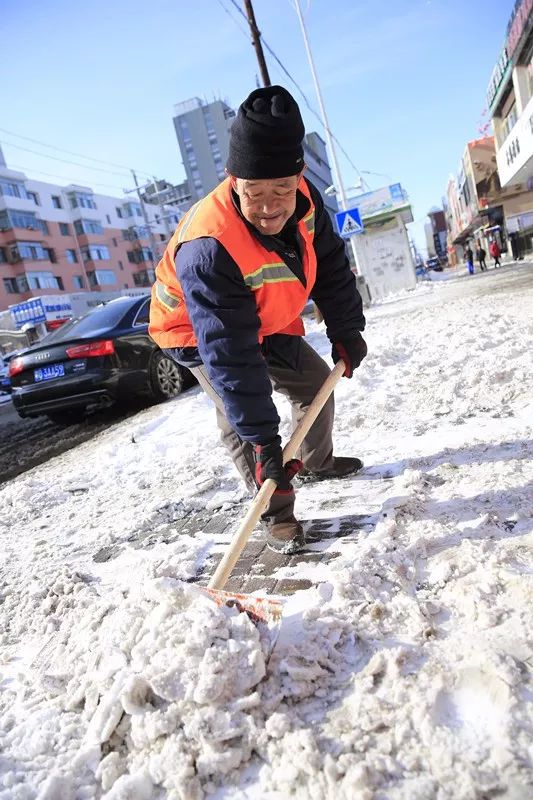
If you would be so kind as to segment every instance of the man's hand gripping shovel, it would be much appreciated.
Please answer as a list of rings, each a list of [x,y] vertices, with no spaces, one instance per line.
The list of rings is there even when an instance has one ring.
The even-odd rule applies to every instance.
[[[226,605],[234,607],[247,614],[255,625],[263,631],[267,628],[270,651],[274,647],[281,623],[283,603],[280,599],[227,592],[223,589],[255,526],[268,506],[270,499],[276,488],[276,483],[271,479],[266,479],[262,485],[206,588],[198,587],[202,592],[206,593],[220,606]],[[345,370],[345,363],[339,360],[312,402],[283,451],[284,463],[295,457],[304,439]]]

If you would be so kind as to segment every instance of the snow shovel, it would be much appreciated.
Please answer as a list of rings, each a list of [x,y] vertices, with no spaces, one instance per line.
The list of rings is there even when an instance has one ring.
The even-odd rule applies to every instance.
[[[277,484],[271,479],[265,480],[250,506],[247,513],[209,582],[207,588],[202,589],[219,605],[230,605],[246,612],[255,624],[265,622],[270,630],[278,628],[281,620],[282,602],[278,599],[222,591],[255,526],[266,509]],[[284,463],[295,457],[304,439],[345,370],[344,362],[339,360],[315,397],[283,450]]]

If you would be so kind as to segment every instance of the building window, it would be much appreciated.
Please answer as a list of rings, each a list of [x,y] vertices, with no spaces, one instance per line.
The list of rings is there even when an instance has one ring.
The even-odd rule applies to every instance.
[[[122,212],[121,208],[117,207],[116,208],[116,213],[118,218],[122,218]]]
[[[111,219],[109,214],[106,214],[106,216],[107,224],[111,225]]]
[[[23,293],[29,291],[29,287],[28,282],[26,275],[18,276],[17,275],[16,282],[18,292]]]
[[[4,291],[9,294],[14,294],[19,293],[19,289],[16,280],[13,278],[3,278]]]
[[[68,262],[71,263],[77,263],[78,261],[77,254],[75,250],[73,249],[67,249],[66,252],[66,257]]]
[[[131,217],[136,215],[138,216],[142,216],[141,208],[139,203],[132,202],[124,203],[124,209],[123,207],[124,212],[127,217]]]
[[[0,263],[7,263],[7,259],[6,252],[5,248],[1,247],[0,250]]]
[[[86,273],[88,278],[90,286],[111,285],[116,283],[116,278],[115,273],[111,270],[97,270]]]
[[[62,291],[64,290],[64,286],[62,278],[59,276],[55,276],[55,280],[56,278],[58,288]]]
[[[113,246],[116,247],[118,246],[118,243],[116,238],[114,236],[112,239]]]
[[[90,194],[77,192],[69,195],[70,204],[73,209],[78,207],[83,208],[96,209],[97,208],[96,204],[94,200]]]
[[[35,204],[36,205],[40,205],[39,201],[38,196],[35,192],[29,191],[27,191],[27,193],[28,199],[32,200]]]
[[[70,229],[68,224],[67,223],[59,222],[59,227],[61,235],[65,236],[70,235]]]
[[[74,288],[83,289],[84,287],[84,281],[82,276],[75,275],[77,276],[73,276],[73,286]]]
[[[0,229],[17,228],[25,228],[31,230],[40,230],[43,234],[48,234],[48,227],[45,221],[36,218],[34,214],[30,212],[16,211],[8,209],[4,211],[0,212]]]
[[[134,274],[133,278],[135,286],[142,287],[146,287],[151,286],[155,279],[155,274],[153,269],[149,269],[147,270],[142,270]]]
[[[37,243],[27,242],[18,242],[17,244],[11,247],[11,256],[13,261],[17,261],[22,259],[29,260],[49,260],[49,251],[41,245]]]
[[[82,256],[85,261],[109,260],[110,258],[109,250],[106,246],[98,245],[92,245],[90,246],[81,248]]]
[[[140,248],[133,251],[128,251],[128,260],[132,263],[137,264],[149,261],[149,262],[153,261],[153,256],[152,252],[150,248]]]
[[[504,138],[506,138],[510,133],[517,121],[518,117],[516,106],[514,103],[506,116],[503,122]]]
[[[52,272],[47,272],[43,271],[39,272],[32,271],[32,272],[25,273],[29,283],[29,287],[32,289],[54,288],[55,289],[59,288],[57,279]]]
[[[57,259],[56,256],[55,251],[53,248],[49,248],[43,247],[44,251],[48,254],[48,260],[49,260],[53,263],[57,263]]]
[[[27,199],[27,193],[23,183],[10,182],[4,179],[0,181],[0,194],[13,197]]]
[[[53,207],[58,209],[62,208],[61,200],[59,196],[51,196]]]
[[[89,234],[103,234],[103,227],[100,221],[97,221],[82,219],[74,221],[75,230],[78,235]]]
[[[118,264],[120,270],[123,271],[124,269],[122,261],[119,261]]]

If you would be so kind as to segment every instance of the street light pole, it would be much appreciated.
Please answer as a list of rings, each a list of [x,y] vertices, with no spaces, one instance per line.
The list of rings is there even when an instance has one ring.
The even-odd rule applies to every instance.
[[[338,188],[341,200],[341,210],[347,210],[348,204],[341,173],[338,162],[337,155],[326,112],[310,46],[299,0],[294,0],[295,6],[299,19],[307,55],[320,108],[327,141],[332,157],[335,176],[335,181]],[[357,249],[355,236],[350,236],[350,242],[355,263],[355,272],[358,273],[358,266]]]

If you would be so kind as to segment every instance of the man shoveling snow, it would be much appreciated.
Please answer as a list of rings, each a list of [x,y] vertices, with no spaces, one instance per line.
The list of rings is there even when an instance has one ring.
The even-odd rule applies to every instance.
[[[302,144],[305,130],[298,106],[287,90],[277,86],[254,90],[240,107],[231,131],[226,180],[189,210],[180,223],[156,271],[157,279],[152,291],[150,334],[157,344],[193,372],[215,404],[221,437],[251,493],[269,477],[278,485],[263,518],[270,548],[295,552],[307,544],[304,530],[295,517],[292,478],[304,464],[308,477],[342,477],[359,471],[363,463],[357,458],[333,457],[332,431],[334,418],[333,396],[328,400],[302,445],[299,458],[283,465],[278,413],[272,399],[272,386],[290,400],[294,425],[299,422],[331,370],[303,338],[304,330],[300,314],[310,297],[316,303],[324,318],[334,361],[344,360],[348,379],[368,353],[362,334],[365,324],[361,299],[347,259],[342,239],[336,235],[318,190],[303,175],[305,169]]]

